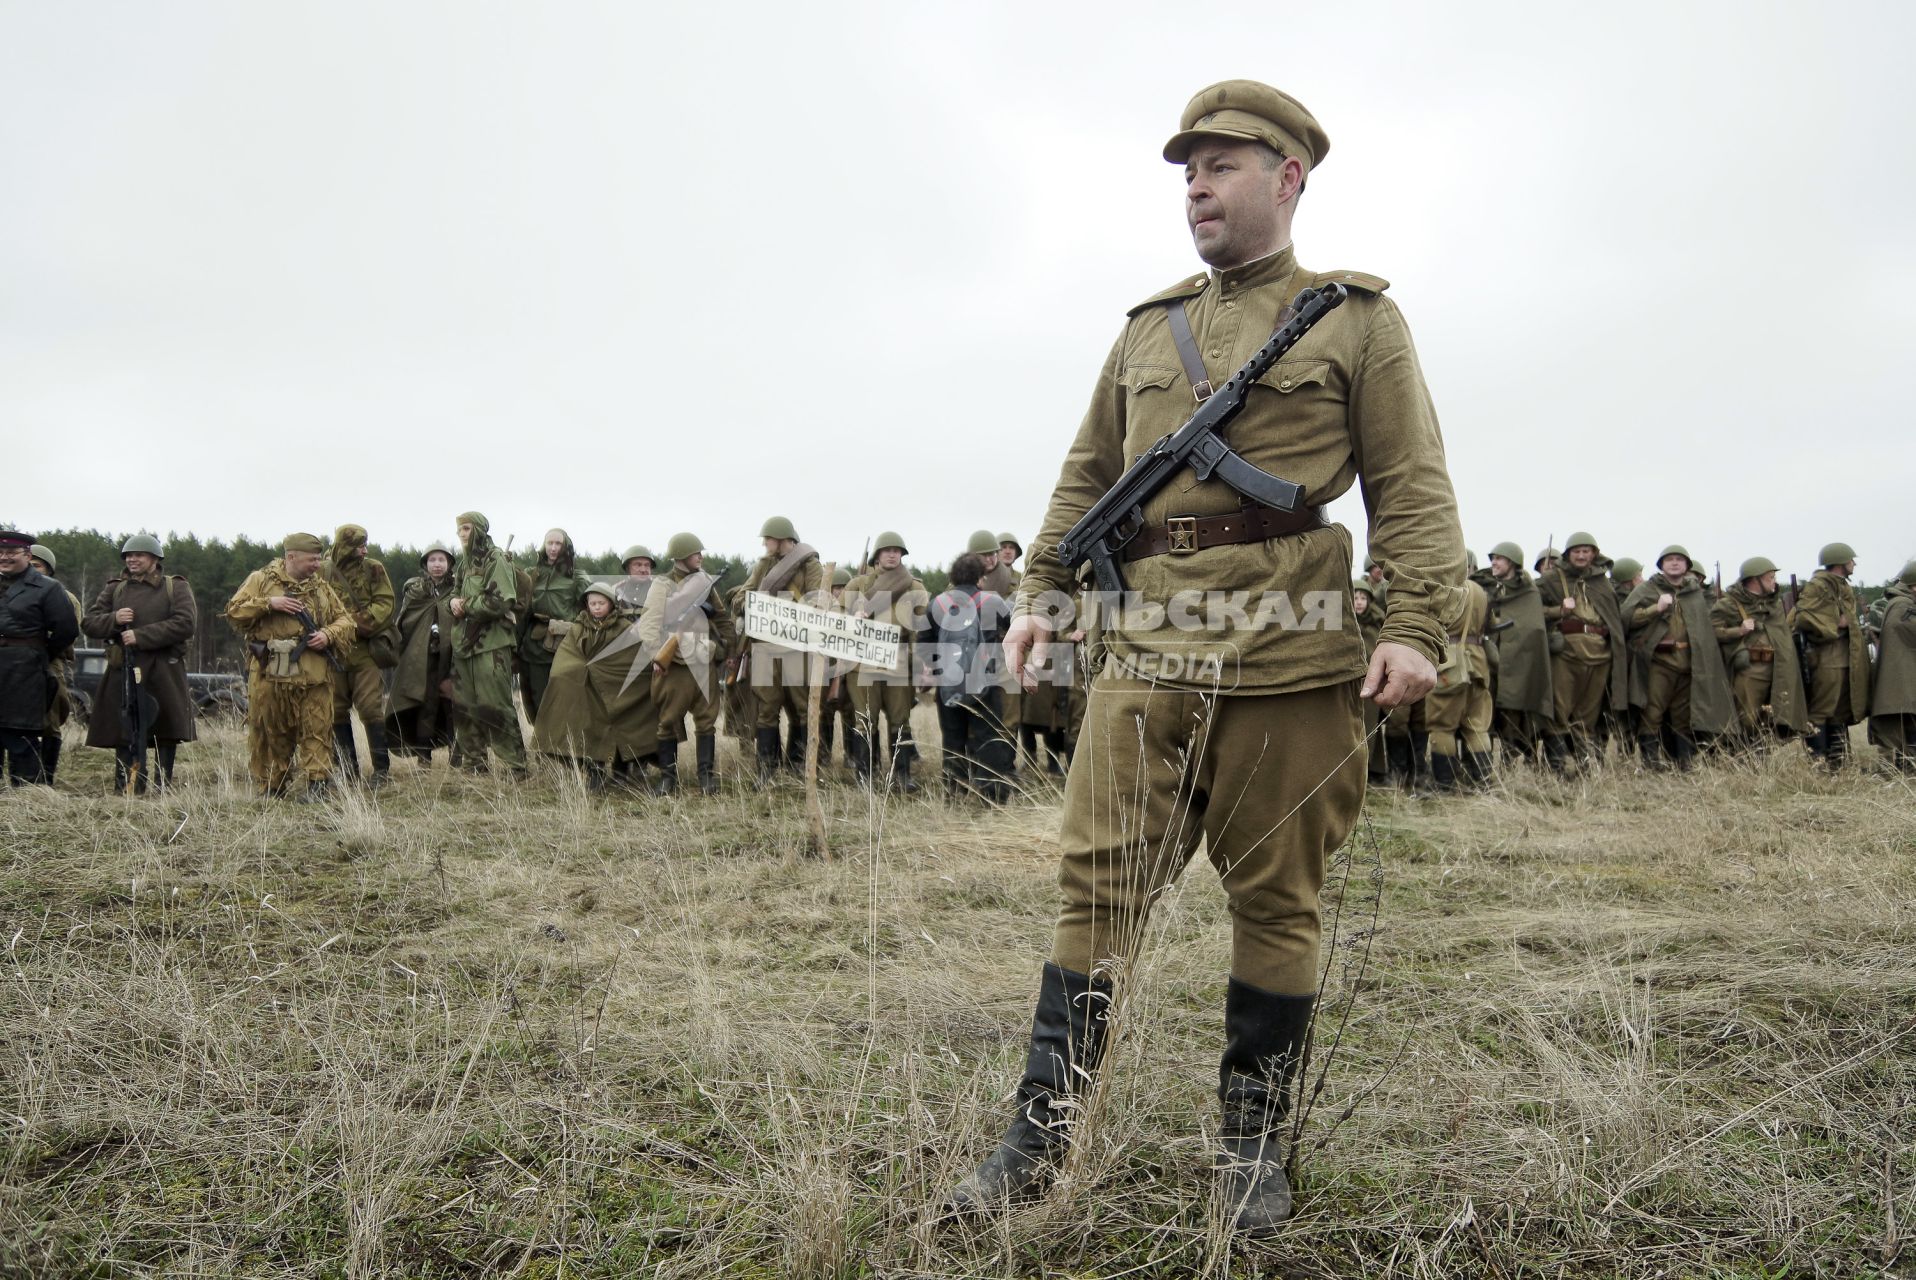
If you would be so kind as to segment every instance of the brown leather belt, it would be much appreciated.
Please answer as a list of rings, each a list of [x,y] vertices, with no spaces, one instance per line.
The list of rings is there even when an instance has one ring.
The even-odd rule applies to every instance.
[[[45,650],[47,646],[44,637],[36,636],[17,637],[13,636],[0,636],[0,647],[25,647]]]
[[[1572,616],[1561,619],[1559,630],[1563,634],[1588,634],[1607,639],[1610,631],[1606,625],[1598,623],[1592,623],[1580,618]]]
[[[1776,650],[1772,647],[1759,648],[1749,645],[1747,652],[1753,664],[1769,664],[1774,662]]]
[[[1124,547],[1121,558],[1127,562],[1164,554],[1186,554],[1212,547],[1250,543],[1306,532],[1326,525],[1323,507],[1306,507],[1291,513],[1260,505],[1248,505],[1237,511],[1208,517],[1172,516],[1164,525],[1146,527]]]
[[[1668,653],[1690,649],[1690,643],[1686,640],[1674,640],[1666,639],[1655,643],[1653,652]]]

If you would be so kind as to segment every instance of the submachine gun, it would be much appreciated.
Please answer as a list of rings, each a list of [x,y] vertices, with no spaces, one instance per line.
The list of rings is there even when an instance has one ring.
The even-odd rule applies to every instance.
[[[1057,555],[1068,573],[1089,560],[1098,590],[1113,593],[1124,591],[1124,582],[1118,564],[1123,548],[1145,528],[1143,505],[1187,466],[1203,481],[1214,475],[1246,498],[1286,513],[1294,510],[1302,495],[1302,487],[1253,466],[1227,444],[1220,433],[1243,409],[1249,389],[1324,316],[1346,301],[1347,290],[1339,283],[1301,291],[1291,305],[1294,313],[1236,373],[1201,404],[1187,422],[1149,447],[1057,543]]]

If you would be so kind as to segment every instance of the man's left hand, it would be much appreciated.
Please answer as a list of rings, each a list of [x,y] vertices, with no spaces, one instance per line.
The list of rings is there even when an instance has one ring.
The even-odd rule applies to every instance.
[[[1382,710],[1411,704],[1423,698],[1435,687],[1437,676],[1434,664],[1415,649],[1401,643],[1384,642],[1377,645],[1359,695],[1370,699]]]

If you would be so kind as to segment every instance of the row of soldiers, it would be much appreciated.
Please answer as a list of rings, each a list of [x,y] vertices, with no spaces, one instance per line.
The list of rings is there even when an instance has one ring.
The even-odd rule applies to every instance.
[[[1472,555],[1464,621],[1451,640],[1436,691],[1385,726],[1386,751],[1373,754],[1372,780],[1415,786],[1426,776],[1440,791],[1483,785],[1491,774],[1493,737],[1511,754],[1541,758],[1561,773],[1590,760],[1611,737],[1650,767],[1690,767],[1701,745],[1758,752],[1783,738],[1800,738],[1814,757],[1836,769],[1848,758],[1851,726],[1868,720],[1870,737],[1902,771],[1916,767],[1916,565],[1911,561],[1865,615],[1852,583],[1857,556],[1847,543],[1826,544],[1809,581],[1780,590],[1776,563],[1759,555],[1743,562],[1733,583],[1714,588],[1681,544],[1664,548],[1651,568],[1604,555],[1594,536],[1581,531],[1525,568],[1521,546],[1500,542],[1480,568]],[[1360,627],[1374,641],[1388,607],[1388,584],[1380,567],[1369,563],[1352,590]]]
[[[897,624],[905,641],[892,668],[850,667],[825,673],[820,728],[827,761],[838,737],[855,776],[916,790],[910,711],[923,690],[913,644],[927,636],[933,600],[904,564],[906,542],[894,532],[879,535],[859,573],[839,568],[828,587],[818,555],[782,516],[762,526],[765,553],[742,584],[724,595],[703,568],[704,547],[695,534],[679,533],[665,547],[665,572],[644,545],[627,549],[619,578],[604,582],[577,571],[574,545],[562,529],[550,530],[536,564],[523,569],[492,542],[484,514],[466,511],[456,520],[459,550],[436,542],[420,555],[419,572],[396,591],[386,566],[369,556],[366,528],[342,524],[329,545],[311,533],[289,535],[278,559],[247,577],[224,613],[247,647],[249,769],[261,792],[310,800],[325,796],[334,778],[361,779],[353,717],[365,731],[373,787],[388,781],[393,753],[425,757],[444,747],[457,768],[526,768],[526,744],[512,692],[516,683],[537,751],[575,759],[597,787],[616,781],[669,793],[677,789],[679,746],[693,741],[700,790],[717,790],[716,736],[720,715],[757,756],[761,783],[802,761],[814,660],[772,644],[746,642],[735,625],[748,591],[809,601]],[[163,546],[149,535],[135,535],[121,548],[124,572],[107,583],[79,631],[45,630],[46,652],[67,657],[80,631],[108,642],[108,693],[95,700],[88,744],[116,748],[121,787],[146,789],[146,753],[129,742],[116,682],[129,672],[162,706],[140,735],[156,749],[158,782],[170,785],[178,746],[197,733],[184,660],[199,619],[185,579],[165,572]],[[1002,800],[1016,771],[1016,730],[1055,773],[1069,752],[1069,714],[1083,702],[1047,689],[1025,698],[1012,686],[975,714],[940,708],[947,787]],[[1011,595],[1022,550],[1014,536],[978,532],[953,568],[976,566],[965,587]],[[50,782],[66,708],[49,706],[15,778]],[[25,573],[55,598],[54,553],[19,536]],[[50,685],[62,700],[71,673],[54,665]]]

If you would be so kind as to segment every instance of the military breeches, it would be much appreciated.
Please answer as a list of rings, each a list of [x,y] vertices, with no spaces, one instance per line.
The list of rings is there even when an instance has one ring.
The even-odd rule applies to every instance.
[[[1808,712],[1812,728],[1833,722],[1846,725],[1852,722],[1850,714],[1851,698],[1850,680],[1851,672],[1848,666],[1838,667],[1820,663],[1812,669],[1808,698]]]
[[[333,769],[332,692],[330,684],[305,684],[265,679],[255,674],[250,682],[247,727],[250,772],[256,786],[265,794],[275,791],[291,782],[325,780]]]
[[[1738,716],[1739,728],[1744,739],[1756,741],[1762,734],[1763,708],[1768,704],[1774,671],[1774,663],[1753,663],[1733,677],[1733,696]]]
[[[1233,923],[1232,977],[1276,994],[1304,994],[1315,990],[1320,936],[1319,897],[1328,857],[1350,835],[1363,801],[1366,764],[1357,680],[1292,694],[1221,696],[1177,692],[1103,674],[1094,682],[1065,790],[1060,881],[1064,896],[1051,955],[1060,966],[1087,974],[1100,965],[1127,963],[1140,943],[1151,903],[1180,874],[1201,841],[1223,880]]]
[[[331,679],[333,724],[349,724],[351,713],[357,711],[362,724],[371,726],[384,724],[386,696],[379,669],[371,664],[334,672]]]
[[[452,754],[462,763],[475,766],[482,763],[488,746],[501,761],[518,768],[526,765],[525,742],[512,696],[512,651],[506,647],[468,657],[455,654],[453,662],[455,740]]]
[[[853,693],[859,732],[871,743],[885,743],[896,739],[910,741],[910,720],[914,697],[910,683],[902,677],[895,681],[867,680],[861,677]],[[882,731],[880,724],[881,715],[884,723]]]
[[[716,734],[719,705],[717,699],[701,693],[697,679],[688,667],[678,662],[669,665],[660,681],[656,697],[659,717],[658,739],[682,742],[687,739],[683,721],[688,714],[693,718],[695,732],[699,737]],[[721,679],[720,667],[708,667],[708,680],[715,685]]]
[[[1569,655],[1559,654],[1552,657],[1552,681],[1555,709],[1554,731],[1560,733],[1577,732],[1586,735],[1594,734],[1600,713],[1605,703],[1611,669],[1608,657],[1600,664],[1581,661]]]
[[[1691,672],[1687,666],[1679,668],[1662,662],[1652,662],[1649,672],[1647,696],[1639,732],[1646,735],[1657,736],[1666,725],[1680,737],[1691,737]]]
[[[802,733],[806,723],[809,693],[806,654],[774,650],[761,643],[754,643],[750,654],[752,691],[756,700],[756,727],[760,729],[777,729],[781,727],[781,713],[790,716],[794,732]]]
[[[1430,750],[1438,755],[1455,756],[1462,750],[1477,752],[1489,751],[1489,732],[1493,710],[1489,683],[1471,680],[1434,689],[1425,699],[1426,724],[1430,734]]]

